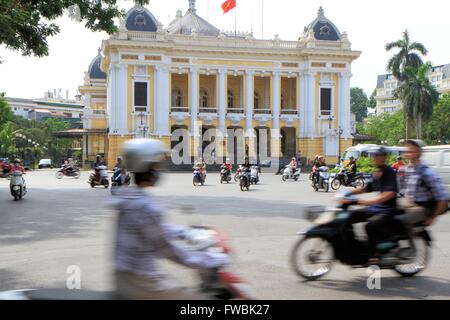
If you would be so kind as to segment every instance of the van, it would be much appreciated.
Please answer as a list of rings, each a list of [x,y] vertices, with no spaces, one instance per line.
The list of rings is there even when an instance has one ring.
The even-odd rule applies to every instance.
[[[450,193],[450,145],[444,145],[440,146],[436,146],[424,147],[422,156],[421,161],[428,166],[434,170],[439,176],[446,187],[448,192]]]
[[[348,163],[350,156],[353,156],[355,160],[356,160],[362,157],[368,157],[369,155],[369,151],[374,148],[379,147],[381,147],[379,145],[371,144],[359,144],[359,145],[348,148],[344,153],[341,164],[345,164]],[[392,146],[393,147],[382,146],[387,149],[390,155],[400,156],[401,155],[406,151],[406,147],[402,147]]]

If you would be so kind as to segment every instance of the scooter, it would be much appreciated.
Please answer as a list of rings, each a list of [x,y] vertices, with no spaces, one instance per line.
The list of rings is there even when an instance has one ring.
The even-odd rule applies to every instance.
[[[225,182],[227,183],[231,182],[232,178],[231,177],[231,172],[224,166],[221,167],[220,178],[220,182],[221,184]]]
[[[301,168],[296,168],[295,173],[292,167],[288,165],[283,172],[282,179],[282,181],[286,182],[288,179],[292,179],[296,181],[298,181],[300,177],[301,172]]]
[[[109,188],[109,178],[106,166],[100,166],[96,168],[95,168],[93,173],[90,174],[88,182],[93,189],[96,186],[102,186],[106,189]],[[97,173],[99,176],[99,180],[97,180]]]
[[[248,191],[250,190],[251,180],[251,174],[249,171],[245,170],[246,171],[242,170],[239,179],[240,183],[239,183],[241,191]]]
[[[233,273],[226,267],[211,269],[197,269],[199,281],[198,287],[200,291],[209,297],[214,300],[255,300],[255,295],[252,286],[247,282]],[[100,292],[84,290],[73,290],[58,288],[56,289],[43,289],[17,290],[0,292],[0,300],[120,300],[121,298],[114,292]],[[232,250],[226,238],[222,232],[209,227],[203,227],[201,226],[188,228],[185,233],[184,239],[180,241],[185,249],[193,251],[207,251],[231,254]]]
[[[56,172],[55,175],[57,179],[61,179],[65,176],[72,177],[75,179],[79,179],[81,175],[80,171],[81,170],[77,167],[72,168],[72,170],[68,170],[65,166],[62,166],[61,169]]]
[[[11,194],[14,198],[15,201],[21,200],[27,193],[27,190],[25,181],[23,177],[23,173],[20,171],[15,171],[11,173],[10,184],[10,188]]]
[[[376,246],[376,250],[380,257],[378,262],[369,261],[373,253],[367,241],[367,235],[362,232],[355,232],[356,226],[349,222],[352,212],[349,207],[358,203],[354,197],[349,197],[345,199],[350,200],[350,204],[343,205],[336,209],[327,209],[323,207],[308,208],[305,213],[316,225],[306,232],[298,232],[302,237],[293,248],[290,259],[291,265],[297,275],[308,280],[316,280],[329,273],[334,262],[338,261],[354,268],[366,268],[370,266],[376,266],[382,269],[392,269],[404,277],[411,277],[421,272],[426,268],[432,241],[431,237],[426,228],[422,223],[417,224],[413,231],[412,241],[410,240],[401,222],[394,228],[396,234]],[[410,243],[415,247],[411,248]]]
[[[193,178],[193,184],[195,187],[199,185],[204,185],[206,178],[206,172],[204,177],[203,178],[201,172],[200,167],[194,167]]]
[[[364,188],[366,184],[364,177],[362,173],[358,173],[355,175],[350,183],[348,183],[348,172],[345,168],[341,167],[340,171],[331,181],[331,188],[334,190],[339,190],[342,186],[346,187],[361,188],[359,187]]]
[[[256,185],[258,182],[259,184],[259,174],[260,168],[257,166],[253,166],[251,167],[250,178],[250,183]]]
[[[318,177],[312,179],[312,184],[313,189],[317,192],[320,190],[324,190],[326,192],[330,191],[329,190],[329,180],[331,175],[329,171],[329,168],[325,166],[318,168]]]

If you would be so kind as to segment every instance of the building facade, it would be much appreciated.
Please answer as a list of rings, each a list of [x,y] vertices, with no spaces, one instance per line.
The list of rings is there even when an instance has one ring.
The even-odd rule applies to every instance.
[[[379,75],[377,82],[376,97],[377,105],[376,110],[377,114],[395,112],[401,109],[402,107],[401,103],[394,96],[394,91],[399,85],[399,81],[391,74],[387,74],[383,75]],[[450,93],[450,63],[445,65],[435,66],[430,71],[428,76],[430,81],[436,88],[440,94]]]
[[[78,89],[85,98],[84,124],[87,133],[84,139],[84,159],[91,162],[97,154],[104,154],[110,165],[114,162],[124,141],[134,137],[153,137],[173,146],[182,140],[189,143],[189,152],[196,157],[203,144],[199,138],[210,129],[216,129],[217,135],[212,139],[219,147],[214,154],[220,158],[227,157],[239,162],[236,144],[243,145],[250,154],[261,151],[261,141],[265,142],[270,157],[292,157],[300,150],[308,159],[322,153],[332,162],[348,147],[352,145],[353,133],[351,122],[350,99],[351,64],[362,52],[352,50],[346,32],[342,33],[325,15],[321,7],[316,19],[306,28],[298,41],[283,41],[277,35],[271,40],[259,40],[246,33],[224,33],[196,14],[195,0],[189,0],[189,8],[184,15],[179,11],[174,21],[165,29],[145,7],[137,5],[130,10],[122,22],[118,33],[103,41],[101,51],[91,64],[85,78],[85,84]],[[178,129],[187,129],[189,135],[180,139],[172,134]],[[242,129],[244,139],[237,143],[231,132]]]

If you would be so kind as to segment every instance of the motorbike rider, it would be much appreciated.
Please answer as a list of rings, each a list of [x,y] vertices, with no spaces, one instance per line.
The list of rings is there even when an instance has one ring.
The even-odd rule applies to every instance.
[[[115,166],[114,165],[115,171],[120,169],[121,178],[119,182],[119,186],[122,186],[120,185],[124,184],[126,175],[126,168],[123,159],[124,158],[120,156],[117,158],[117,162]]]
[[[445,212],[448,208],[449,195],[448,195],[440,177],[430,168],[420,161],[422,153],[423,142],[419,140],[407,140],[406,145],[407,150],[405,156],[410,163],[405,169],[406,188],[405,197],[399,200],[400,206],[406,212],[397,218],[404,223],[410,236],[412,228],[417,223],[422,222],[427,226],[432,225],[437,217]]]
[[[352,156],[349,157],[349,163],[344,167],[348,170],[347,175],[347,184],[350,185],[355,177],[357,173],[357,164],[355,158]]]
[[[229,256],[219,253],[188,251],[180,247],[173,242],[176,238],[182,238],[186,236],[186,231],[182,228],[164,224],[164,213],[154,197],[148,194],[147,190],[157,185],[160,179],[160,174],[166,154],[166,148],[160,141],[149,139],[135,139],[125,143],[123,153],[125,162],[128,169],[134,176],[136,183],[136,187],[124,187],[119,189],[114,197],[114,205],[119,210],[114,258],[116,292],[121,299],[157,300],[201,300],[209,298],[193,290],[182,288],[177,284],[164,272],[159,263],[164,258],[188,267],[200,269],[218,268],[229,263]]]
[[[206,164],[203,158],[201,156],[195,164],[195,166],[199,168],[200,169],[200,173],[202,177],[203,180],[205,180],[206,176]]]
[[[325,160],[323,156],[319,155],[318,157],[317,155],[317,160],[314,161],[313,166],[313,181],[316,183],[320,182],[319,181],[319,168],[322,167],[327,166],[325,162]]]
[[[75,168],[75,164],[72,158],[68,158],[65,162],[63,166],[65,171],[66,171],[68,175],[69,174],[73,172]]]
[[[291,162],[290,161],[289,166],[291,169],[292,174],[296,174],[295,173],[297,169],[298,163],[296,158],[294,157],[292,157]]]
[[[19,171],[23,173],[24,175],[25,173],[25,172],[24,168],[20,165],[20,161],[19,159],[15,159],[12,166],[11,165],[11,169],[10,171],[12,172]]]
[[[95,162],[92,166],[95,171],[95,175],[96,181],[99,181],[100,179],[100,173],[98,168],[101,166],[106,166],[106,164],[102,157],[99,155],[96,156],[96,160]]]
[[[406,165],[401,156],[399,156],[396,158],[396,162],[392,165],[392,167],[397,173],[401,171],[401,169],[405,167]]]
[[[347,196],[380,191],[380,194],[374,198],[357,201],[357,205],[365,206],[365,209],[352,212],[349,222],[351,225],[356,223],[369,221],[366,227],[366,231],[373,256],[372,260],[377,261],[376,252],[376,245],[392,235],[397,224],[395,222],[394,217],[398,214],[396,197],[398,190],[398,186],[394,170],[386,164],[388,152],[386,148],[382,147],[378,147],[370,152],[373,156],[373,163],[376,169],[372,176],[373,180],[366,187],[348,191],[343,194]],[[352,201],[344,200],[340,202],[344,204],[348,204]]]
[[[227,171],[227,176],[229,176],[231,174],[232,170],[232,166],[231,162],[229,158],[228,157],[223,165],[223,169],[224,167]]]

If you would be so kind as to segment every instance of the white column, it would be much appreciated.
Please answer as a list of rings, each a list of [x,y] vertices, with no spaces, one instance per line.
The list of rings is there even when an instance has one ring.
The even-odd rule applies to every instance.
[[[306,109],[306,77],[302,72],[300,75],[299,73],[299,78],[297,90],[297,103],[299,118],[299,123],[298,138],[302,138],[306,137],[306,116],[307,118]]]
[[[246,123],[246,136],[250,138],[253,134],[253,123],[252,125],[253,117],[253,102],[254,98],[253,81],[253,71],[246,71],[245,74],[245,87],[246,91],[245,96],[245,101]]]
[[[353,75],[349,72],[344,72],[339,74],[339,125],[343,131],[342,138],[351,139],[351,117],[350,94],[350,80]]]
[[[128,84],[128,65],[119,65],[119,78],[117,83],[117,87],[118,87],[116,92],[118,96],[118,101],[117,105],[118,111],[118,126],[119,134],[129,134],[128,123],[128,101],[127,96],[128,96],[127,92]]]
[[[85,101],[84,114],[83,125],[85,129],[91,127],[91,122],[90,118],[92,114],[91,105],[91,95],[90,93],[86,93],[85,96]]]
[[[307,81],[306,85],[307,95],[306,111],[307,115],[306,122],[307,128],[307,136],[311,138],[315,137],[316,133],[316,119],[318,116],[315,109],[316,97],[316,88],[315,73],[306,73]]]
[[[226,84],[227,78],[227,74],[226,70],[219,70],[218,74],[219,80],[219,129],[220,133],[224,136],[226,136],[226,113],[227,99]]]
[[[199,87],[198,70],[191,68],[190,71],[190,83],[190,91],[189,95],[190,99],[191,127],[191,135],[198,136],[199,133],[197,121],[198,112],[199,96]]]
[[[109,115],[109,125],[110,133],[113,134],[117,133],[119,129],[117,119],[118,121],[118,98],[117,94],[119,89],[118,86],[118,79],[119,67],[115,64],[110,65],[110,70],[108,80],[107,103],[107,108]]]
[[[161,136],[165,136],[169,135],[169,82],[169,72],[167,68],[168,67],[158,66],[154,69],[156,70],[155,79],[155,92],[154,125],[154,135]]]
[[[280,76],[279,72],[273,72],[272,75],[272,112],[273,120],[272,131],[274,135],[276,135],[278,131],[279,133],[280,127]]]

